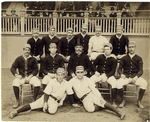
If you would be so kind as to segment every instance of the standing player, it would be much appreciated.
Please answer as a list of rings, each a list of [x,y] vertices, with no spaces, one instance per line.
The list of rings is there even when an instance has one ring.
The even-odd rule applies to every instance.
[[[43,91],[47,85],[50,81],[56,77],[56,71],[58,67],[64,67],[64,61],[63,57],[57,54],[56,55],[57,47],[56,43],[51,43],[49,48],[50,54],[48,55],[44,58],[43,57],[42,66],[42,70],[45,75],[42,81],[43,87]]]
[[[12,118],[19,114],[19,113],[24,112],[30,110],[38,109],[39,108],[43,108],[43,112],[51,114],[55,114],[57,111],[58,107],[63,105],[63,101],[65,100],[66,95],[65,91],[66,93],[68,86],[68,82],[64,80],[65,75],[65,71],[64,68],[58,68],[56,74],[56,79],[53,79],[47,86],[44,91],[44,95],[42,95],[39,99],[32,103],[25,105],[22,107],[16,110],[15,110],[10,113],[10,118]],[[74,107],[76,107],[75,105]]]
[[[120,64],[118,71],[121,77],[118,81],[117,84],[118,91],[120,96],[122,100],[122,103],[118,106],[120,107],[124,107],[125,103],[126,103],[124,99],[123,88],[124,85],[130,84],[134,84],[139,86],[140,87],[138,101],[137,100],[138,105],[140,108],[144,108],[144,107],[141,103],[141,101],[145,92],[146,88],[147,88],[147,84],[146,80],[145,80],[141,77],[143,73],[143,62],[141,57],[136,54],[135,55],[136,42],[132,41],[130,41],[129,44],[128,48],[129,50],[129,54],[128,54],[121,59]]]
[[[36,58],[37,61],[39,65],[38,66],[40,70],[39,72],[39,76],[43,75],[42,74],[42,72],[40,66],[41,61],[41,57],[43,54],[43,43],[41,39],[39,37],[38,39],[39,33],[39,32],[38,28],[33,28],[32,31],[32,38],[28,39],[27,44],[30,44],[31,48],[31,55],[35,58]]]
[[[14,79],[12,84],[14,92],[16,99],[17,102],[16,103],[13,107],[13,108],[17,108],[20,104],[19,103],[19,86],[25,83],[27,84],[29,83],[33,85],[34,87],[34,100],[36,100],[37,96],[38,95],[41,83],[39,79],[36,76],[38,72],[37,62],[35,58],[30,55],[30,52],[31,48],[29,44],[25,44],[23,50],[24,50],[24,54],[20,56],[17,58],[16,59],[12,65],[11,70],[12,74],[17,78]],[[17,68],[18,70],[20,72],[17,72]]]
[[[49,45],[52,43],[56,43],[58,47],[59,40],[55,35],[55,28],[56,27],[52,26],[50,27],[49,28],[49,35],[45,36],[42,38],[43,44],[45,47],[45,55],[49,55],[50,54],[49,49]]]
[[[74,92],[76,93],[78,98],[82,101],[84,108],[89,112],[94,112],[95,110],[95,105],[99,106],[100,107],[108,109],[116,113],[120,118],[120,119],[124,119],[125,115],[126,114],[123,114],[114,107],[105,101],[98,90],[95,87],[95,85],[88,77],[84,76],[85,72],[84,67],[82,66],[77,66],[76,69],[76,75],[77,77],[72,78],[69,82],[70,89],[68,89],[68,94],[70,95],[74,93]]]
[[[95,60],[98,55],[104,53],[104,52],[103,48],[105,43],[108,43],[108,41],[105,37],[101,35],[101,30],[102,32],[101,27],[102,26],[95,26],[95,36],[92,36],[89,41],[88,55],[91,60]]]
[[[60,39],[60,42],[58,46],[58,51],[64,58],[66,62],[68,62],[70,58],[70,55],[75,52],[75,48],[74,50],[75,44],[75,39],[73,35],[73,29],[72,28],[68,28],[67,31],[67,37],[64,37]]]
[[[117,59],[121,59],[126,53],[127,55],[128,50],[127,49],[129,41],[128,37],[122,34],[123,30],[123,26],[122,25],[118,25],[117,28],[117,33],[110,38],[110,43],[111,43],[113,47],[112,54],[115,54],[117,58]]]
[[[117,91],[116,86],[117,88],[116,84],[117,82],[114,76],[117,64],[117,61],[115,57],[114,59],[115,55],[114,57],[112,53],[111,55],[112,47],[113,46],[109,43],[105,43],[104,46],[104,54],[99,55],[95,60],[93,64],[95,73],[95,75],[94,75],[90,78],[93,82],[94,80],[94,83],[99,82],[107,82],[111,85],[112,89],[112,98],[113,106],[116,107],[117,107],[116,102],[115,104],[116,99],[116,95]]]
[[[82,25],[82,30],[80,31],[83,31],[79,34],[75,35],[76,42],[78,38],[80,40],[82,45],[83,45],[83,53],[87,54],[88,52],[88,45],[90,37],[91,36],[87,35],[88,25],[84,23]]]

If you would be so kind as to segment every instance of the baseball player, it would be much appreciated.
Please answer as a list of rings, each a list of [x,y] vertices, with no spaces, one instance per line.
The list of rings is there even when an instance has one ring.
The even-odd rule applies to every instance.
[[[88,52],[88,45],[90,37],[91,36],[87,35],[88,27],[88,25],[84,23],[82,25],[81,33],[76,35],[75,34],[75,38],[76,42],[78,38],[79,39],[81,40],[81,44],[83,45],[83,53],[87,54]]]
[[[69,82],[69,86],[68,93],[70,95],[74,93],[74,92],[76,93],[78,98],[82,101],[84,108],[89,112],[94,112],[95,110],[95,106],[93,105],[98,105],[100,107],[108,109],[116,113],[120,118],[120,119],[124,119],[125,115],[126,114],[123,114],[114,107],[105,101],[98,90],[95,87],[95,86],[94,82],[89,79],[88,77],[84,76],[85,72],[84,67],[82,66],[77,66],[76,69],[76,77],[72,78]]]
[[[108,43],[108,41],[105,37],[101,35],[101,30],[102,32],[101,26],[95,26],[95,36],[92,36],[89,41],[88,55],[91,60],[95,60],[98,55],[104,53],[104,52],[103,48],[105,43]]]
[[[75,70],[77,65],[83,65],[86,71],[86,74],[89,75],[90,75],[90,73],[93,69],[92,63],[90,62],[89,57],[85,54],[83,52],[83,46],[80,42],[77,42],[76,46],[75,44],[75,52],[71,55],[68,65],[68,73],[73,77],[75,77]]]
[[[95,82],[93,83],[100,82],[108,82],[112,87],[112,102],[114,107],[117,107],[116,103],[115,105],[116,95],[117,90],[116,87],[117,87],[116,84],[117,82],[114,76],[117,64],[117,61],[115,56],[113,55],[115,54],[111,54],[112,50],[112,46],[111,43],[105,43],[103,49],[104,47],[104,54],[99,55],[95,60],[93,64],[95,73],[90,79],[93,81]]]
[[[37,59],[39,72],[39,76],[42,77],[41,64],[40,66],[41,61],[41,57],[43,54],[43,43],[41,39],[39,37],[38,39],[39,33],[39,29],[37,28],[33,28],[32,31],[32,38],[28,39],[27,44],[30,44],[31,48],[31,55],[35,58]]]
[[[49,55],[50,51],[49,53],[49,45],[52,43],[56,43],[58,47],[59,40],[55,35],[55,27],[54,26],[50,26],[49,29],[49,35],[45,36],[42,38],[43,44],[45,47],[45,55]]]
[[[110,43],[111,43],[113,47],[112,54],[115,54],[117,58],[117,59],[121,59],[126,53],[127,55],[128,50],[127,49],[129,41],[128,37],[122,34],[123,32],[123,26],[122,25],[118,25],[116,31],[117,31],[115,35],[113,35],[110,39]]]
[[[143,73],[143,61],[141,57],[136,54],[135,55],[136,42],[132,41],[130,41],[128,46],[129,54],[128,54],[121,59],[120,64],[118,71],[121,77],[118,81],[117,84],[117,88],[120,96],[122,100],[122,103],[118,106],[120,107],[124,107],[125,103],[126,103],[124,99],[123,88],[124,85],[129,84],[134,84],[139,86],[140,87],[138,101],[137,100],[138,105],[140,108],[144,108],[144,107],[141,103],[141,101],[145,92],[145,91],[147,87],[147,81],[145,80],[141,77]]]
[[[20,103],[19,102],[19,86],[26,83],[27,84],[29,83],[33,85],[34,87],[34,100],[36,100],[37,96],[38,95],[41,83],[39,79],[36,76],[38,72],[37,62],[35,58],[30,55],[30,52],[31,48],[29,44],[25,44],[23,48],[24,54],[16,58],[16,59],[12,65],[11,67],[11,71],[12,73],[16,78],[14,79],[12,84],[14,92],[16,99],[16,103],[13,107],[13,108],[17,108],[18,107]],[[17,68],[18,70],[20,72],[17,72]]]
[[[75,48],[74,50],[75,44],[75,39],[73,35],[73,29],[72,28],[68,28],[67,31],[67,37],[62,37],[60,40],[60,42],[58,46],[58,51],[64,58],[66,62],[69,62],[70,56],[74,51],[75,53]]]
[[[58,67],[64,67],[64,61],[63,57],[58,54],[56,54],[57,48],[57,47],[56,43],[51,43],[49,48],[50,54],[43,58],[42,63],[42,71],[45,75],[43,79],[42,78],[43,90],[44,90],[46,86],[50,81],[56,77],[56,74],[55,74]]]
[[[43,95],[38,99],[36,101],[29,104],[25,105],[22,107],[18,109],[11,112],[10,114],[10,118],[12,118],[19,114],[19,113],[24,112],[30,110],[38,109],[39,108],[43,108],[43,112],[51,114],[55,114],[58,108],[58,107],[63,105],[63,101],[65,100],[66,94],[68,86],[68,82],[64,80],[65,75],[65,71],[64,68],[59,67],[56,72],[56,78],[52,80],[51,81],[47,86],[44,91],[44,95]],[[76,107],[75,104],[74,107]]]

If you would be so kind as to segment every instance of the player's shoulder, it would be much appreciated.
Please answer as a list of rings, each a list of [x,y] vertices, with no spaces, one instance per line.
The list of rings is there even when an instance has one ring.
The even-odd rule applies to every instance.
[[[135,58],[140,59],[138,60],[142,60],[142,57],[136,54],[135,53]]]

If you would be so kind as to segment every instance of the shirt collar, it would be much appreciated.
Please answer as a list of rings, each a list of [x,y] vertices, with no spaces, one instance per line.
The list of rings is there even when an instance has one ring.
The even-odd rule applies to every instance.
[[[129,54],[130,58],[132,59],[135,55],[134,53],[133,55]]]
[[[33,38],[36,42],[38,39],[39,38],[35,39],[33,36]]]
[[[68,36],[65,38],[69,41],[73,39],[74,37],[73,35],[69,40]]]
[[[52,39],[55,37],[50,35],[49,34],[49,38]]]
[[[83,38],[87,35],[82,33],[81,33],[81,34],[83,37]]]
[[[122,33],[120,37],[117,35],[116,34],[116,38],[121,39],[122,37]]]
[[[28,58],[27,58],[23,55],[22,55],[25,60],[26,60],[32,57],[30,54]]]
[[[110,58],[112,57],[116,59],[116,56],[113,54],[112,54],[108,56],[107,57],[104,53],[104,56],[107,58],[105,59]]]

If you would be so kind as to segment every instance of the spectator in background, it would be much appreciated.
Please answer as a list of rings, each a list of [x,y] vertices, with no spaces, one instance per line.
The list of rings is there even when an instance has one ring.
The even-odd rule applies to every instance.
[[[115,12],[114,11],[114,7],[111,7],[111,11],[112,11],[109,16],[110,17],[117,17],[117,13]]]
[[[122,10],[122,17],[133,17],[134,15],[130,8],[130,4],[128,3],[127,2],[125,9]]]
[[[11,10],[11,16],[19,16],[16,14],[16,10]]]
[[[8,14],[6,14],[6,10],[2,10],[2,16],[8,16]]]
[[[49,17],[50,14],[49,13],[47,8],[46,8],[44,13],[43,14],[44,17]]]

